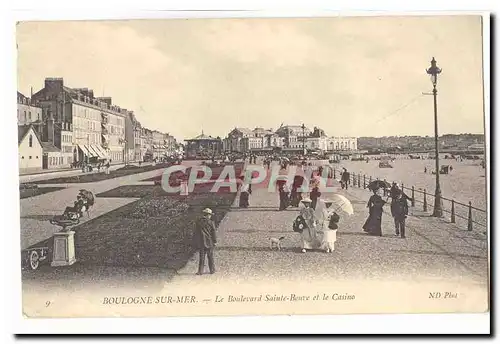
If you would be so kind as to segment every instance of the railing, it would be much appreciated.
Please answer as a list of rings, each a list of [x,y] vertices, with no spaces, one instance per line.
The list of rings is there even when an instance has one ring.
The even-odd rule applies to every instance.
[[[442,196],[443,205],[442,209],[444,214],[448,214],[450,217],[443,217],[451,223],[455,223],[460,226],[466,227],[468,231],[472,231],[474,228],[478,228],[484,232],[486,232],[488,220],[487,215],[487,211],[473,206],[471,201],[466,204]],[[414,186],[408,187],[401,183],[400,186],[401,190],[410,198],[411,206],[415,208],[417,203],[424,213],[432,212],[434,207],[434,195],[430,193],[424,188],[415,188]],[[357,187],[367,189],[369,184],[373,181],[381,179],[365,175],[350,173],[350,182],[353,187]],[[333,172],[334,179],[341,175],[341,171],[337,171],[334,167]]]

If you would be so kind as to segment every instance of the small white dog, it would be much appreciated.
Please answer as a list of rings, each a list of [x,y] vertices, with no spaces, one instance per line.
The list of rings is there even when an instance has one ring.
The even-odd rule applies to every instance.
[[[274,237],[269,238],[270,242],[270,245],[271,251],[275,246],[279,252],[283,247],[282,245],[282,241],[286,238],[283,236],[279,238],[272,238]]]

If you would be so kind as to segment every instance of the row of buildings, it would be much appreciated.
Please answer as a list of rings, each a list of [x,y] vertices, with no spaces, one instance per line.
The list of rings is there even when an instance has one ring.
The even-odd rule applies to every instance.
[[[19,163],[20,170],[61,168],[88,162],[109,160],[113,163],[125,163],[151,160],[177,154],[179,147],[175,139],[172,135],[143,127],[132,111],[113,104],[111,97],[96,97],[91,89],[65,87],[63,78],[46,78],[44,88],[28,97],[18,92],[17,101]]]
[[[203,155],[202,152],[257,153],[261,153],[277,151],[295,153],[302,153],[304,150],[324,153],[328,152],[351,151],[349,152],[358,151],[357,138],[353,137],[342,137],[328,136],[322,129],[315,127],[312,130],[304,125],[300,126],[294,125],[282,125],[276,130],[258,127],[254,129],[242,128],[235,127],[224,139],[216,138],[202,134],[192,139],[186,141],[186,152],[187,156]]]

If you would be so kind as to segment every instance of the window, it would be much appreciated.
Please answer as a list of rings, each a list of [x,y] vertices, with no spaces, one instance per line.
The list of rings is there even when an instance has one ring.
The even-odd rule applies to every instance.
[[[38,155],[37,157],[36,155],[36,159],[39,159]]]
[[[31,134],[30,133],[29,140],[29,147],[33,147],[33,138]],[[30,158],[31,160],[31,157]]]
[[[40,113],[38,113],[37,115],[37,119],[39,122],[40,118]]]
[[[24,159],[24,156],[22,156],[21,159]]]
[[[28,115],[28,119],[30,122],[32,118],[31,114],[31,111],[29,111]]]
[[[32,156],[29,156],[29,159],[32,159]]]

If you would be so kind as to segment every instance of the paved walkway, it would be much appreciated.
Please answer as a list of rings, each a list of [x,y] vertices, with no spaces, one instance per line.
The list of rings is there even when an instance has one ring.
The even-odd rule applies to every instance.
[[[272,280],[279,278],[299,277],[304,279],[347,278],[381,278],[398,276],[400,278],[445,278],[453,280],[471,279],[479,283],[487,283],[487,244],[484,236],[476,232],[469,232],[450,224],[413,209],[407,221],[407,235],[405,239],[395,236],[393,220],[390,214],[390,205],[386,205],[382,225],[384,237],[373,237],[365,235],[361,228],[368,214],[366,206],[370,193],[362,188],[351,188],[347,191],[338,189],[339,193],[344,194],[354,204],[355,214],[341,219],[335,253],[328,254],[321,252],[299,253],[301,244],[300,235],[292,231],[292,223],[299,210],[292,209],[282,212],[278,211],[278,195],[257,187],[250,198],[250,209],[238,209],[236,203],[221,224],[218,231],[220,240],[216,253],[217,264],[220,272],[216,275],[203,278],[234,280],[239,279],[259,279]],[[192,275],[197,269],[197,257],[194,257],[180,273],[179,277],[173,281],[180,283],[187,282],[192,283]],[[285,236],[285,250],[281,252],[271,251],[269,247],[269,238]]]
[[[95,170],[92,172],[84,172],[80,169],[60,169],[62,170],[44,171],[38,173],[20,174],[19,179],[20,183],[32,182],[50,179],[63,177],[67,177],[81,175],[96,173],[100,173]],[[114,164],[110,166],[110,171],[115,170],[124,166],[126,164]],[[147,163],[142,165],[145,166],[149,165],[152,163]],[[130,163],[136,165],[138,164]]]

